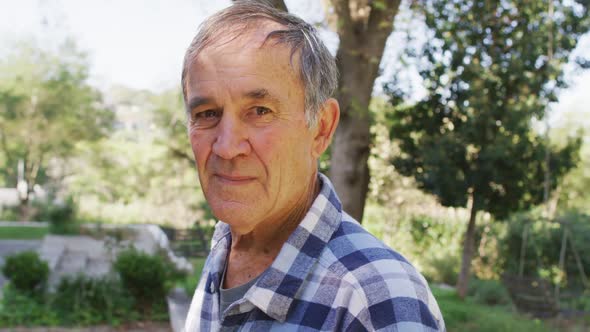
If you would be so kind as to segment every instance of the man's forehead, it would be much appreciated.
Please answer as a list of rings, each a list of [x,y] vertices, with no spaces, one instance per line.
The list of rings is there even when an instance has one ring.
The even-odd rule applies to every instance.
[[[269,43],[268,35],[274,31],[285,30],[287,27],[277,22],[266,19],[261,19],[249,23],[235,24],[231,24],[213,35],[210,43],[203,48],[202,51],[209,49],[213,50],[227,46],[234,47],[247,47],[260,48],[268,46],[276,46],[280,47],[284,45],[275,45],[275,43]]]
[[[214,37],[212,42],[203,47],[193,58],[189,65],[189,68],[195,68],[195,65],[202,70],[204,64],[213,65],[218,70],[229,69],[241,63],[247,62],[251,63],[262,62],[268,65],[272,63],[279,64],[285,70],[289,72],[289,76],[295,80],[296,84],[300,84],[299,63],[299,58],[288,43],[279,43],[268,36],[274,31],[278,31],[287,29],[287,27],[274,21],[266,20],[261,20],[255,24],[251,24],[247,26],[241,25],[237,25],[216,33],[221,37]],[[231,60],[220,68],[219,66],[223,61],[218,61],[223,58]]]

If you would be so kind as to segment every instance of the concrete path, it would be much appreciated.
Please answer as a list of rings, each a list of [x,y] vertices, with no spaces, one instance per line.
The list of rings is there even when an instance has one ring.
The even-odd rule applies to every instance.
[[[0,240],[0,267],[4,265],[5,257],[12,255],[16,253],[24,251],[31,250],[37,251],[40,247],[42,242],[41,240]],[[1,290],[6,280],[0,271],[0,288]]]
[[[180,288],[176,288],[171,291],[167,297],[169,315],[172,329],[175,332],[181,332],[183,329],[190,305],[191,299],[186,293],[184,289]]]

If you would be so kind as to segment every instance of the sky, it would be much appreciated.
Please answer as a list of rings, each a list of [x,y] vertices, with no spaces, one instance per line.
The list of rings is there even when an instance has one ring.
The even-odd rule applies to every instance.
[[[137,89],[161,90],[176,87],[179,83],[183,55],[203,19],[229,4],[231,0],[125,0],[121,1],[107,0],[97,1],[81,0],[0,0],[0,55],[9,49],[14,42],[25,39],[33,40],[45,47],[53,47],[66,38],[73,38],[81,50],[88,51],[90,66],[90,83],[105,90],[112,85],[122,85]],[[565,110],[590,113],[590,69],[577,74],[568,69],[568,77],[571,87],[562,92],[559,103],[550,107],[555,122]],[[324,15],[320,0],[286,0],[289,9],[309,22],[322,22]],[[401,37],[394,34],[388,41],[382,68],[383,76],[376,83],[378,93],[380,86],[390,74],[394,64],[389,59],[395,59]],[[579,42],[579,46],[572,56],[582,55],[590,59],[590,35],[586,34]],[[320,31],[331,52],[336,52],[338,42],[335,34],[328,31]]]

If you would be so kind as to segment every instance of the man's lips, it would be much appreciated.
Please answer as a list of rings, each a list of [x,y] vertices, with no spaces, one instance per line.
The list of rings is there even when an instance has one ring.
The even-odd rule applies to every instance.
[[[256,177],[248,176],[232,175],[215,173],[217,174],[214,174],[214,177],[221,181],[225,183],[234,184],[240,184],[249,182],[254,180],[255,178]]]

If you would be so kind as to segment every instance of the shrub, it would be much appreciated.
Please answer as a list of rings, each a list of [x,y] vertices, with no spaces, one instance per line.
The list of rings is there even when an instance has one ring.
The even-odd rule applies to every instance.
[[[429,282],[442,283],[449,285],[454,285],[457,283],[460,264],[460,259],[458,255],[448,254],[447,256],[439,257],[431,257],[423,259],[425,263],[422,271],[425,277]]]
[[[37,253],[32,251],[26,251],[10,256],[8,256],[2,270],[3,274],[9,279],[16,289],[25,292],[42,293],[46,285],[49,273],[49,268],[47,263],[41,259]]]
[[[18,207],[11,207],[1,206],[0,204],[0,220],[5,220],[12,221],[19,220],[20,216],[19,210]]]
[[[469,286],[468,295],[477,303],[488,305],[507,305],[511,304],[511,300],[507,290],[500,281],[496,280],[487,280],[471,279]]]
[[[121,281],[112,277],[93,278],[79,274],[78,276],[66,277],[61,280],[57,288],[53,297],[52,304],[53,309],[58,313],[62,324],[68,325],[72,324],[81,325],[89,325],[107,322],[113,325],[117,325],[123,320],[129,320],[133,315],[133,300],[121,285]]]
[[[120,276],[123,285],[131,294],[135,298],[138,308],[144,312],[151,312],[155,305],[161,305],[164,301],[168,289],[172,286],[170,282],[172,278],[180,276],[176,269],[172,268],[170,263],[160,256],[146,254],[133,248],[120,252],[113,266]]]
[[[78,233],[78,227],[76,223],[77,205],[72,197],[67,197],[63,203],[56,204],[47,202],[35,202],[35,207],[37,210],[35,217],[36,219],[49,221],[50,225],[50,232],[56,234],[71,234]]]

